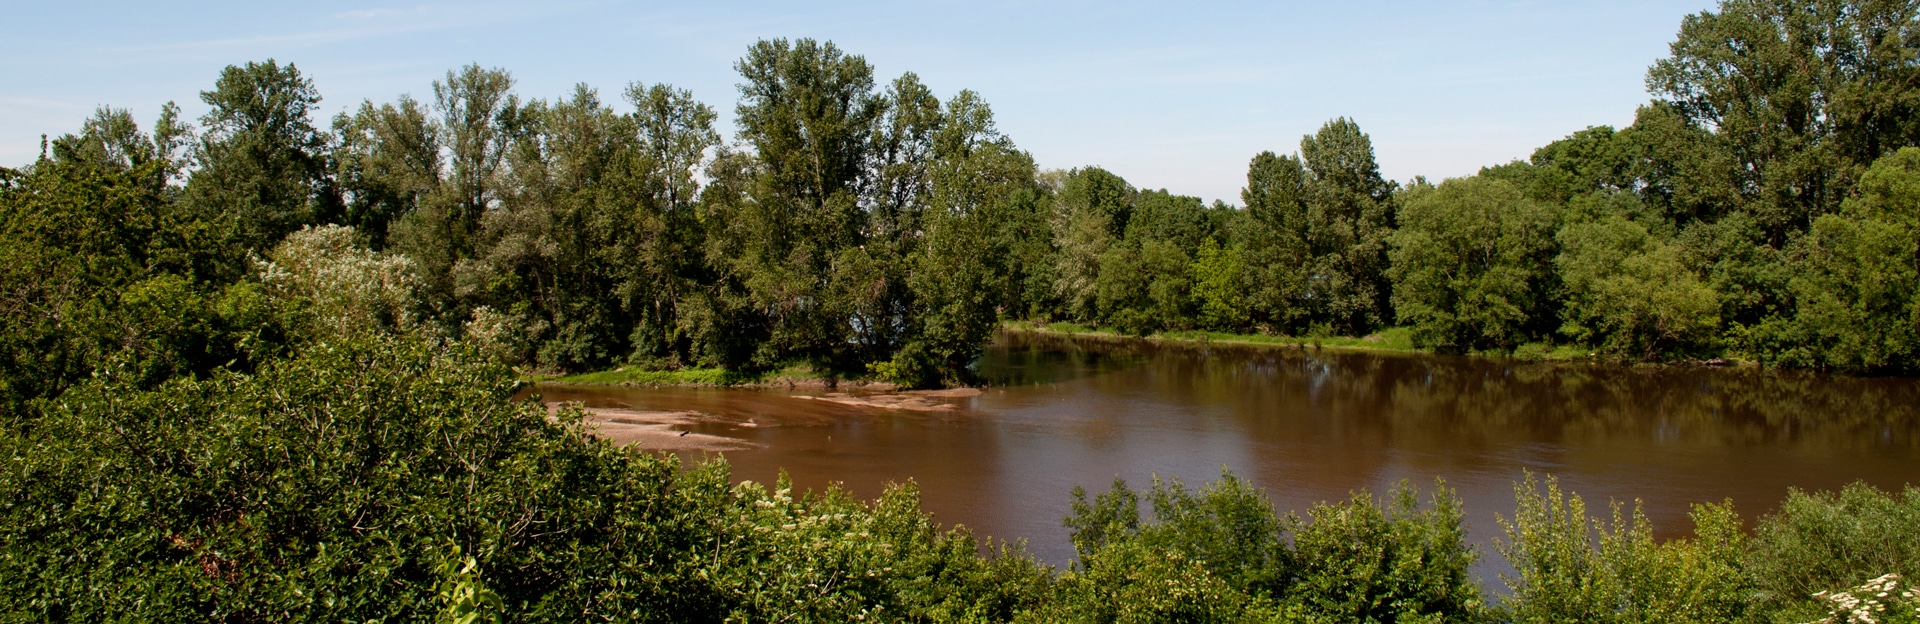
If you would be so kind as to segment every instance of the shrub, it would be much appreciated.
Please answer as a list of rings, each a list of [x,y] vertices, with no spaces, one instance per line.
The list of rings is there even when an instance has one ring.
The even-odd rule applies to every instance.
[[[1729,504],[1697,506],[1693,511],[1696,538],[1658,543],[1638,505],[1626,516],[1618,503],[1611,505],[1611,520],[1590,517],[1580,496],[1563,493],[1552,476],[1540,481],[1530,474],[1516,488],[1517,508],[1513,519],[1499,519],[1507,537],[1497,545],[1517,573],[1505,580],[1512,593],[1503,603],[1504,618],[1513,622],[1731,622],[1746,616],[1748,590],[1737,560],[1744,547],[1738,520]]]
[[[1912,579],[1920,572],[1920,487],[1910,486],[1897,493],[1883,491],[1862,483],[1853,483],[1836,492],[1812,493],[1792,489],[1778,512],[1760,518],[1754,529],[1751,551],[1745,561],[1759,590],[1759,602],[1771,610],[1781,610],[1803,620],[1828,611],[1814,595],[1819,592],[1859,586],[1876,576],[1893,573]]]

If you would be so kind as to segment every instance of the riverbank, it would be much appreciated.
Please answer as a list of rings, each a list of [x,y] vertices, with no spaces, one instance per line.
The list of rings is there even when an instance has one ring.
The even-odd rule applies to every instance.
[[[745,373],[718,368],[685,368],[670,370],[648,369],[636,366],[623,366],[615,369],[567,375],[533,373],[522,375],[522,381],[540,384],[603,386],[648,386],[825,389],[850,388],[885,392],[895,389],[895,384],[869,379],[846,379],[823,374],[805,366],[792,366],[777,370]]]
[[[1142,336],[1109,329],[1062,322],[1005,321],[1001,326],[1003,330],[1122,341],[1144,341],[1152,343],[1201,347],[1213,345],[1308,349],[1357,352],[1420,354],[1435,354],[1434,350],[1417,347],[1413,344],[1410,328],[1396,327],[1363,337],[1324,336],[1320,337],[1304,337],[1261,334],[1243,334],[1194,330],[1156,333]],[[1584,347],[1568,345],[1551,346],[1539,343],[1529,343],[1510,351],[1474,351],[1458,355],[1523,361],[1598,362],[1611,361]],[[1716,360],[1697,364],[1726,365],[1724,361]]]

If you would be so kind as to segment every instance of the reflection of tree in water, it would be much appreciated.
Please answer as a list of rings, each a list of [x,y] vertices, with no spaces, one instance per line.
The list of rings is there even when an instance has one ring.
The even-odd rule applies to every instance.
[[[1171,345],[1136,340],[1011,333],[1003,336],[995,354],[1034,383],[1078,379],[1099,392],[1139,396],[1202,413],[1226,415],[1252,441],[1286,449],[1285,472],[1274,477],[1335,492],[1371,484],[1393,460],[1430,474],[1510,469],[1514,464],[1606,470],[1608,466],[1652,463],[1670,468],[1721,461],[1729,451],[1765,448],[1770,457],[1839,460],[1868,456],[1908,457],[1920,446],[1920,379],[1856,378],[1740,368],[1633,367],[1567,362],[1531,363],[1497,359],[1420,355],[1384,355],[1289,348]]]
[[[1280,434],[1313,434],[1337,439],[1358,436],[1374,442],[1436,440],[1451,447],[1478,439],[1581,440],[1599,442],[1615,437],[1720,445],[1780,444],[1837,451],[1920,447],[1920,380],[1905,378],[1861,378],[1741,368],[1636,367],[1564,362],[1531,363],[1494,359],[1417,355],[1382,355],[1282,348],[1168,346],[1135,340],[1116,340],[1010,333],[1003,340],[1037,363],[1051,356],[1071,364],[1070,374],[1050,373],[1062,380],[1145,366],[1124,383],[1184,403],[1229,407],[1247,415],[1247,425]],[[1274,413],[1297,414],[1306,418],[1261,418]]]
[[[1157,348],[1134,340],[1103,341],[1094,339],[1026,332],[1001,332],[987,348],[976,365],[977,373],[990,384],[1000,386],[1040,385],[1094,377],[1141,365]]]

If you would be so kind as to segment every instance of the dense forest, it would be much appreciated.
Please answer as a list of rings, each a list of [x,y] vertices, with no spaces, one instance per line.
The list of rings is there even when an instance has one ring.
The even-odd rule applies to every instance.
[[[104,107],[20,168],[0,168],[0,440],[0,620],[519,620],[1032,622],[1853,621],[1850,609],[1899,622],[1920,598],[1892,573],[1920,574],[1920,490],[1798,494],[1745,530],[1729,505],[1699,507],[1696,538],[1658,543],[1632,508],[1593,515],[1549,478],[1522,482],[1500,551],[1516,570],[1505,600],[1489,599],[1471,577],[1459,502],[1440,484],[1422,502],[1409,487],[1284,515],[1231,474],[1196,491],[1170,481],[1141,492],[1076,493],[1070,525],[1079,559],[1063,571],[927,519],[909,483],[871,502],[773,484],[731,484],[724,461],[684,467],[670,456],[623,451],[581,435],[581,413],[513,400],[521,373],[625,366],[753,371],[793,365],[920,386],[960,383],[1003,320],[1068,321],[1141,334],[1191,329],[1300,336],[1363,336],[1400,327],[1422,348],[1453,352],[1578,351],[1633,362],[1728,359],[1865,374],[1920,370],[1920,7],[1913,2],[1732,0],[1685,20],[1630,127],[1586,127],[1519,160],[1439,183],[1384,180],[1368,137],[1352,119],[1332,119],[1288,154],[1255,154],[1239,206],[1140,188],[1099,167],[1045,171],[996,128],[990,106],[970,90],[942,99],[911,73],[883,83],[863,58],[811,39],[759,41],[742,57],[734,139],[723,140],[713,108],[671,85],[628,84],[613,104],[588,85],[553,100],[522,98],[507,71],[468,65],[432,82],[428,98],[363,103],[329,121],[314,118],[321,93],[294,65],[271,60],[227,67],[200,97],[210,110],[195,123],[170,104],[143,128],[129,111]]]

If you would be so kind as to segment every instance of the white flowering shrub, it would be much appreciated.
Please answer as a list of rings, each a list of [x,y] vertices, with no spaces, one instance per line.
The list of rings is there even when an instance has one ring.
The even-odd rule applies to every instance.
[[[1816,593],[1815,597],[1824,600],[1829,610],[1828,618],[1817,621],[1821,624],[1920,624],[1920,587],[1904,582],[1900,574],[1887,574],[1844,591]]]
[[[526,347],[527,337],[524,328],[524,320],[521,316],[504,313],[487,306],[478,306],[472,312],[470,319],[463,324],[464,333],[469,342],[490,355],[511,360],[518,360]]]
[[[406,329],[416,324],[414,310],[422,281],[414,262],[405,256],[371,251],[354,246],[352,228],[342,226],[307,227],[291,234],[263,259],[256,259],[256,270],[272,298],[291,307],[315,333],[338,336],[353,334],[381,328]]]

